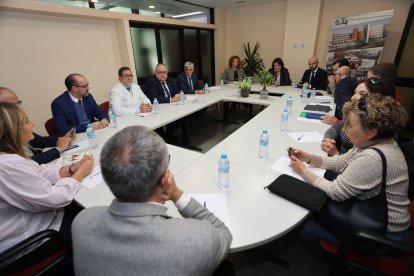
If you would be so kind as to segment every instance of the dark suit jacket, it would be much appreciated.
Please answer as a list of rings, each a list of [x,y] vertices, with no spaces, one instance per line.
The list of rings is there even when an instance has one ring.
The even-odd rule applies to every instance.
[[[193,89],[192,90],[189,86],[187,75],[186,77],[185,73],[180,73],[177,78],[178,86],[178,90],[181,91],[181,90],[186,94],[194,94],[195,92],[195,90],[199,90],[204,89],[198,83],[198,79],[197,75],[193,73],[191,77],[191,80],[193,85]]]
[[[86,125],[81,125],[75,108],[74,103],[71,98],[68,91],[65,91],[62,95],[58,96],[52,103],[51,107],[55,125],[55,130],[59,135],[63,135],[67,133],[71,128],[75,127],[77,133],[86,132]],[[108,119],[108,115],[99,107],[91,94],[90,94],[82,99],[85,110],[88,118],[91,123],[95,121],[95,117],[99,120]]]
[[[311,84],[311,87],[316,89],[319,90],[326,90],[326,88],[328,81],[327,76],[328,78],[327,72],[323,69],[318,67],[318,69],[315,75],[310,84]],[[302,83],[306,83],[305,82],[309,83],[310,73],[311,75],[311,70],[309,69],[305,71],[301,80]]]
[[[161,103],[170,103],[170,99],[169,97],[165,97],[165,94],[161,84],[154,75],[146,80],[146,93],[151,102],[153,102],[154,98],[157,98],[158,102]],[[168,77],[166,81],[168,87],[170,92],[171,97],[173,97],[178,93],[179,93],[178,89],[171,78]]]
[[[35,155],[33,157],[32,155],[32,160],[38,163],[39,164],[45,164],[51,162],[51,161],[60,157],[60,152],[56,147],[58,136],[41,136],[35,133],[33,133],[34,135],[34,139],[29,142],[30,145]],[[47,147],[52,147],[52,148],[44,152],[41,151],[43,150],[37,150],[35,149],[40,149],[49,148]]]
[[[280,78],[280,86],[286,85],[290,85],[290,76],[289,72],[287,68],[283,67],[282,69],[281,67]],[[273,76],[275,75],[274,68],[271,68],[267,71],[270,72]]]
[[[344,103],[350,101],[352,96],[353,96],[357,84],[356,80],[350,77],[351,76],[347,76],[343,78],[336,84],[336,87],[334,97],[334,101],[336,105],[336,110],[335,115],[338,119],[342,119],[342,110]]]

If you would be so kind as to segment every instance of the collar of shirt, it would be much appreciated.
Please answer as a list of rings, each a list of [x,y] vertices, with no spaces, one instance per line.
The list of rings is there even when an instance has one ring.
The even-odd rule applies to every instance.
[[[78,99],[72,96],[70,92],[68,92],[71,99],[74,103],[78,103],[79,100],[82,100],[82,98],[80,99]]]
[[[316,71],[317,72],[319,67],[318,67],[313,71],[311,71],[311,73],[314,72],[316,75]]]

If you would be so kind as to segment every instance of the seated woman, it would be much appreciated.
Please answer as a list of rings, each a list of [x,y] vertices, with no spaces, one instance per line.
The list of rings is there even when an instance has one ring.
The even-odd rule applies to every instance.
[[[228,62],[228,66],[223,73],[221,77],[222,80],[223,78],[224,84],[227,84],[236,80],[242,79],[246,77],[244,70],[241,66],[241,58],[235,55],[230,58]]]
[[[280,86],[289,85],[291,84],[290,75],[288,69],[284,67],[284,63],[282,59],[278,57],[273,60],[272,65],[272,66],[268,71],[274,76],[275,82],[274,81],[275,86]]]
[[[343,201],[355,197],[362,200],[376,196],[380,191],[383,164],[380,155],[370,148],[374,147],[382,151],[385,155],[387,164],[386,193],[388,208],[388,221],[386,237],[396,240],[402,240],[410,224],[408,192],[408,169],[402,152],[393,138],[396,131],[404,126],[408,118],[407,114],[402,106],[391,97],[372,94],[366,97],[348,102],[344,106],[345,132],[354,146],[350,151],[343,155],[331,157],[324,157],[313,155],[299,149],[293,148],[299,158],[291,156],[291,167],[304,178],[306,182],[319,188],[326,192],[329,198],[336,201]],[[323,239],[337,244],[341,242],[335,237],[335,233],[330,233],[314,221],[310,219],[300,231],[300,236],[312,244],[318,247],[318,240]],[[306,168],[303,161],[325,169],[330,169],[340,174],[335,180],[329,181],[314,174]]]
[[[353,147],[352,143],[350,142],[343,129],[344,127],[344,120],[338,123],[331,126],[324,134],[324,138],[321,144],[321,149],[326,152],[331,156],[345,153]],[[390,96],[395,98],[395,88],[393,84],[389,81],[381,79],[377,77],[372,77],[374,78],[369,78],[360,83],[355,90],[355,93],[351,99],[352,100],[359,100],[363,96],[371,94],[377,94],[385,96]]]
[[[33,139],[33,123],[28,119],[26,114],[18,105],[9,103],[0,103],[0,222],[0,252],[1,252],[34,234],[45,229],[54,229],[60,232],[65,240],[70,241],[70,229],[74,214],[67,215],[64,208],[71,203],[76,193],[80,188],[80,182],[93,170],[93,157],[86,157],[78,163],[70,166],[48,165],[39,165],[24,154],[23,146]]]

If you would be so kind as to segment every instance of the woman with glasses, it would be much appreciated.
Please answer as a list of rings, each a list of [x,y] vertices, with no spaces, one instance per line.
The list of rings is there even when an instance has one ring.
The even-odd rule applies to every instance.
[[[246,77],[243,67],[241,67],[241,58],[235,55],[230,58],[228,62],[228,66],[223,73],[221,77],[222,80],[223,78],[224,84],[225,84],[242,79]]]
[[[273,60],[272,65],[272,67],[267,71],[269,72],[274,76],[275,82],[275,86],[279,86],[290,85],[291,82],[289,73],[288,69],[284,67],[284,63],[282,59],[278,57]]]
[[[344,130],[354,147],[343,155],[328,157],[316,156],[296,148],[294,150],[298,157],[290,156],[292,169],[301,175],[306,182],[321,189],[327,193],[328,197],[335,201],[343,201],[353,198],[362,200],[376,196],[380,192],[383,164],[380,156],[375,150],[370,149],[375,147],[383,152],[386,158],[387,167],[386,184],[386,193],[388,209],[388,222],[386,236],[392,239],[399,240],[403,239],[410,224],[408,192],[408,171],[404,156],[398,145],[393,139],[396,131],[404,127],[408,117],[403,107],[391,97],[373,94],[346,103],[344,107],[345,123]],[[302,237],[317,246],[320,238],[337,244],[341,242],[335,237],[335,233],[328,232],[311,219],[299,232]],[[335,180],[331,181],[316,175],[306,168],[303,162],[325,169],[330,169],[339,174]]]
[[[325,132],[323,140],[321,144],[321,149],[326,152],[331,156],[337,155],[345,153],[353,147],[353,145],[348,138],[343,130],[345,122],[341,121],[338,123],[333,125]],[[351,100],[359,100],[363,96],[371,94],[377,94],[385,96],[390,96],[395,98],[395,87],[391,82],[377,77],[373,77],[365,80],[358,85],[355,90],[355,94],[352,96]]]
[[[33,125],[25,113],[18,105],[10,103],[0,103],[0,222],[0,253],[10,247],[40,231],[47,229],[54,229],[60,232],[64,239],[70,240],[70,226],[74,217],[73,208],[67,213],[64,207],[71,203],[76,193],[81,187],[80,182],[93,170],[93,157],[86,157],[78,163],[70,166],[48,165],[39,165],[26,156],[23,148],[33,137]]]

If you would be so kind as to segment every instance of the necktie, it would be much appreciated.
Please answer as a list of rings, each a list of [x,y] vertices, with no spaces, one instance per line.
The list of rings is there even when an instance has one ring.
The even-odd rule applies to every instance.
[[[192,90],[193,90],[193,86],[190,76],[188,79],[189,89]]]
[[[165,82],[162,82],[162,86],[165,94],[165,97],[170,97],[170,93],[167,86]]]
[[[82,104],[82,100],[78,100],[78,104]]]
[[[315,75],[315,74],[314,70],[311,74],[310,81],[309,82],[311,83]]]
[[[131,87],[126,87],[126,89],[129,90],[127,91],[131,93]]]

